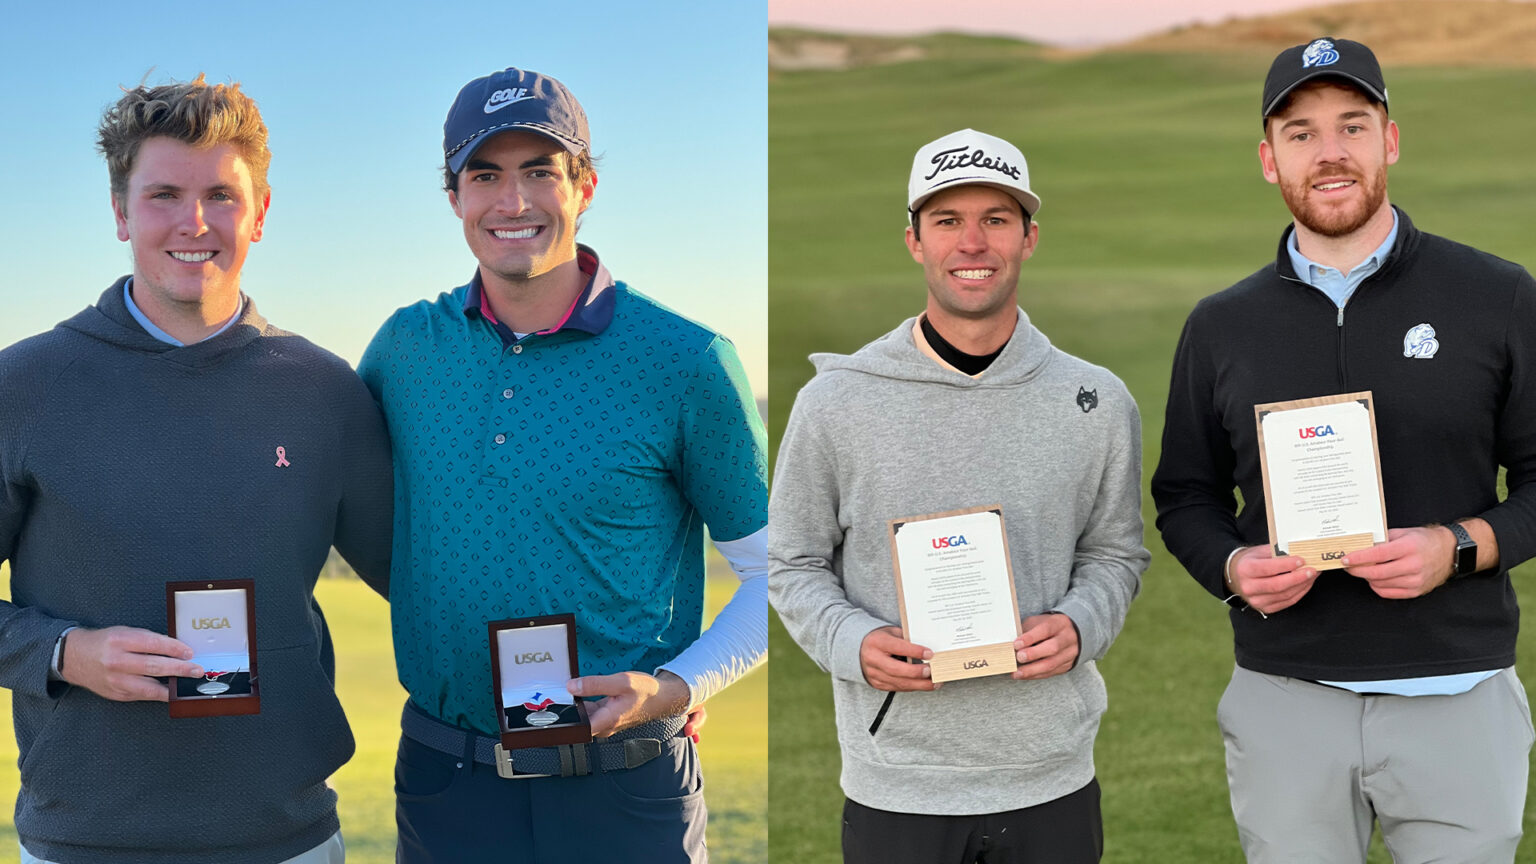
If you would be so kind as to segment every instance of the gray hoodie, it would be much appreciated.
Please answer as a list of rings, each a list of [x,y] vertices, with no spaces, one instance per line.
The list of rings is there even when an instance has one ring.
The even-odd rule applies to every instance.
[[[770,598],[794,638],[832,679],[842,759],[842,786],[848,797],[866,806],[898,812],[952,815],[1002,812],[1051,801],[1087,785],[1094,775],[1092,743],[1108,700],[1096,664],[1120,629],[1149,557],[1141,542],[1139,417],[1135,402],[1115,375],[1054,348],[1020,309],[1018,325],[1007,346],[986,371],[974,379],[944,366],[917,348],[913,318],[852,355],[813,354],[818,373],[796,399],[777,458],[770,502]],[[894,518],[1002,503],[1021,617],[1057,610],[1069,616],[1081,635],[1081,658],[1069,673],[1031,682],[997,676],[946,683],[939,691],[898,693],[875,735],[869,729],[886,695],[864,681],[858,648],[869,631],[900,622],[886,522]]]

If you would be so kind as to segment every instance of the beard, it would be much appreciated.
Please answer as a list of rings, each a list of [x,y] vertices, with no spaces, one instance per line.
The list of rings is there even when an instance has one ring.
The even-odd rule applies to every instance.
[[[1311,197],[1315,193],[1310,182],[1288,183],[1282,178],[1280,185],[1284,201],[1298,223],[1314,233],[1331,238],[1349,235],[1364,226],[1381,209],[1386,197],[1387,173],[1385,166],[1368,179],[1352,172],[1348,177],[1364,189],[1364,196],[1355,203],[1343,206],[1313,201]]]

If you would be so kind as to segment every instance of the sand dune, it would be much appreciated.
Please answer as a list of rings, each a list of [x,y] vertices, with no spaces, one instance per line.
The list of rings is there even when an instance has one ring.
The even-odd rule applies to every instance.
[[[1185,26],[1122,43],[1093,49],[1046,48],[996,37],[973,37],[992,51],[1064,58],[1104,52],[1267,54],[1326,34],[1369,43],[1384,65],[1536,67],[1536,3],[1505,0],[1382,0],[1317,6],[1282,13]],[[968,38],[950,35],[938,43],[935,36],[900,37],[826,33],[771,27],[768,54],[770,70],[840,69],[927,59],[956,50],[955,42]]]
[[[1387,0],[1319,6],[1261,17],[1232,19],[1213,25],[1191,25],[1100,50],[1167,52],[1273,52],[1324,35],[1354,39],[1370,45],[1385,66],[1536,66],[1536,3],[1489,0]]]

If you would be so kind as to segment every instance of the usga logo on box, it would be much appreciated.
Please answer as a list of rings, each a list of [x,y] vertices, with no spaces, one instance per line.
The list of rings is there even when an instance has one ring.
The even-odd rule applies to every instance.
[[[1311,427],[1304,427],[1299,430],[1299,437],[1302,439],[1308,439],[1318,437],[1322,437],[1335,434],[1330,424]]]
[[[553,658],[550,652],[528,652],[516,655],[514,658],[515,663],[519,664],[552,662]]]
[[[948,537],[937,537],[932,539],[933,548],[937,549],[941,549],[965,545],[969,545],[967,540],[962,534]]]

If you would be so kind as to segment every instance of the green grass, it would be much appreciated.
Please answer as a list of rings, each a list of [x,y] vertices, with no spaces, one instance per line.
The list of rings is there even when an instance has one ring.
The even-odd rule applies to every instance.
[[[770,430],[775,451],[795,393],[813,372],[805,356],[814,351],[850,352],[923,308],[924,281],[902,245],[906,175],[917,146],[967,125],[1014,141],[1027,156],[1035,190],[1043,199],[1040,248],[1023,269],[1020,303],[1057,346],[1116,371],[1137,398],[1143,416],[1145,476],[1156,466],[1172,350],[1192,303],[1272,261],[1280,229],[1290,219],[1276,189],[1262,181],[1257,164],[1259,92],[1268,57],[1103,56],[1053,62],[979,41],[942,59],[859,69],[778,73],[770,81]],[[1107,862],[1232,862],[1242,858],[1229,810],[1215,705],[1232,669],[1231,639],[1223,608],[1193,582],[1163,549],[1144,498],[1152,565],[1123,632],[1101,667],[1111,698],[1095,750],[1103,795]],[[1533,71],[1388,69],[1395,118],[1402,127],[1402,161],[1391,170],[1391,197],[1423,228],[1529,265],[1536,264],[1536,163],[1527,154],[1536,134],[1536,113],[1520,109],[1536,90]],[[839,759],[828,682],[774,621],[770,651],[770,859],[807,864],[839,861]],[[1528,629],[1519,642],[1519,663],[1530,681],[1536,666],[1536,639]],[[1533,569],[1517,570],[1516,588],[1530,603]],[[1523,847],[1518,861],[1536,863],[1536,840]],[[1389,861],[1377,839],[1371,861]]]
[[[332,779],[340,797],[340,813],[350,861],[354,864],[386,864],[394,860],[393,764],[399,733],[399,717],[405,694],[396,681],[386,603],[358,580],[321,579],[316,592],[329,621],[337,651],[337,687],[358,744],[356,755]],[[767,861],[765,820],[767,676],[759,670],[708,702],[709,718],[699,744],[706,775],[706,797],[710,811],[708,840],[713,860],[735,864],[763,864]],[[0,807],[0,863],[18,860],[10,802],[14,801],[18,783],[15,740],[8,734],[0,736]],[[718,612],[738,582],[713,554],[706,597],[709,619]],[[0,715],[10,718],[10,691],[0,689]],[[9,596],[9,574],[0,563],[0,585]]]

